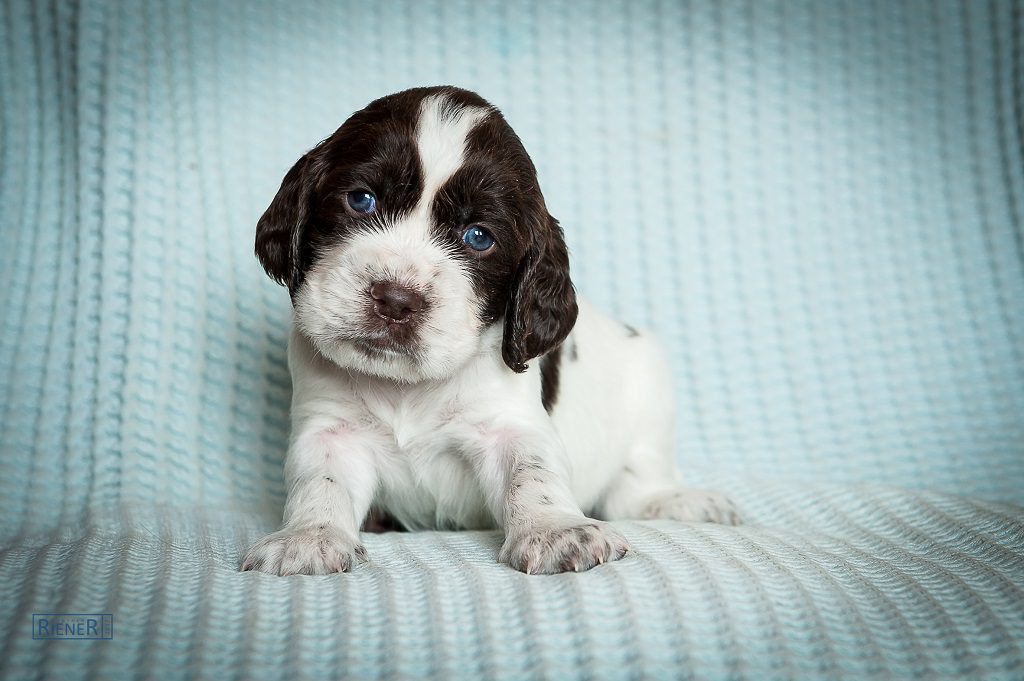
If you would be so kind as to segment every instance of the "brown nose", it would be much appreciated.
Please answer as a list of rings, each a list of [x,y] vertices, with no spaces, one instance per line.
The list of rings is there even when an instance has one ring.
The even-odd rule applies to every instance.
[[[374,303],[374,310],[378,316],[392,322],[406,322],[416,313],[422,310],[425,304],[423,296],[414,290],[397,283],[389,281],[382,281],[372,284],[369,291]]]

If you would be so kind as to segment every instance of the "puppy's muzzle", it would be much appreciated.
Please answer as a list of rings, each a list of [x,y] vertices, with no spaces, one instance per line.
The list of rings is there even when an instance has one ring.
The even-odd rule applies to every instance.
[[[425,298],[416,290],[392,281],[379,281],[372,284],[369,290],[369,294],[373,301],[373,309],[376,315],[388,323],[396,323],[403,324],[413,320],[423,311],[426,306]]]

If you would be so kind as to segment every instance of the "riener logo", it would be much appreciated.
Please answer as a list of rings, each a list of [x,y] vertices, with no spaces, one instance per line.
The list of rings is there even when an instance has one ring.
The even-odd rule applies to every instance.
[[[36,640],[113,640],[113,614],[85,613],[47,613],[47,614],[32,614],[32,638]]]

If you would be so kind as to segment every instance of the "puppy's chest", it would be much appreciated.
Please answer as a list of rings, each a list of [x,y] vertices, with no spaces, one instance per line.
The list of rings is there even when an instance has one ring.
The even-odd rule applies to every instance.
[[[443,528],[448,529],[491,527],[494,522],[487,509],[469,460],[463,450],[463,438],[465,409],[458,399],[450,396],[378,395],[365,401],[367,410],[380,433],[391,444],[379,457],[380,490],[375,502],[409,529]]]
[[[464,411],[457,397],[444,395],[434,396],[417,392],[404,392],[397,388],[389,391],[379,391],[362,396],[362,405],[374,428],[392,440],[392,453],[410,456],[421,455],[444,449],[450,446],[459,415]]]

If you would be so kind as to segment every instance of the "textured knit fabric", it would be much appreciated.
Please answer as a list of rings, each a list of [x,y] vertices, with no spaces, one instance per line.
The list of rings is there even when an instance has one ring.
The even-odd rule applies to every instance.
[[[1024,135],[1024,4],[998,1],[723,2],[407,0],[403,2],[67,2],[12,0],[0,4],[0,669],[3,678],[687,678],[1024,678]],[[426,533],[365,536],[371,562],[348,575],[279,578],[236,571],[247,544],[280,522],[290,386],[284,351],[290,311],[287,293],[265,276],[252,254],[254,226],[291,163],[370,99],[407,87],[443,82],[474,89],[501,108],[536,161],[549,207],[565,228],[578,290],[625,321],[657,331],[669,347],[677,387],[678,462],[691,481],[730,493],[748,522],[740,529],[662,522],[621,524],[635,550],[624,560],[577,576],[527,577],[497,563],[497,533]],[[32,612],[113,613],[111,641],[33,641]]]

